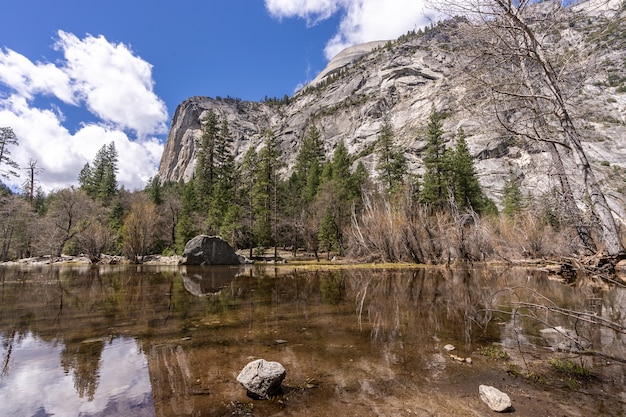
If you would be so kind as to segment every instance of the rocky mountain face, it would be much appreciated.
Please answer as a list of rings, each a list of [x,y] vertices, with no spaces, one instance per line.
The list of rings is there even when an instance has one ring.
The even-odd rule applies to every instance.
[[[394,41],[374,42],[349,48],[337,55],[311,83],[287,100],[274,102],[250,102],[229,98],[191,97],[180,104],[174,115],[158,174],[161,179],[169,181],[190,180],[195,164],[195,141],[200,135],[200,120],[209,109],[225,120],[234,139],[234,149],[239,159],[251,147],[260,149],[268,132],[278,138],[286,162],[285,175],[293,165],[301,140],[312,122],[321,133],[328,157],[342,140],[356,161],[362,161],[375,178],[375,145],[382,125],[387,119],[393,128],[395,143],[403,148],[411,171],[419,174],[423,171],[422,155],[426,145],[426,127],[428,118],[433,109],[446,114],[443,124],[449,145],[453,147],[455,134],[460,127],[464,130],[481,183],[487,195],[500,203],[504,181],[512,175],[520,179],[522,189],[534,195],[545,193],[556,185],[550,155],[543,144],[515,134],[499,125],[494,109],[478,98],[474,85],[478,81],[468,74],[463,51],[449,47],[461,23],[441,24],[423,33],[410,33]],[[567,89],[568,107],[573,115],[584,142],[585,151],[599,177],[615,211],[622,213],[626,182],[626,10],[623,1],[612,1],[612,9],[598,9],[592,0],[580,3],[576,14],[568,10],[541,34],[542,40],[564,56],[577,56],[576,62],[564,64],[563,69],[570,68]],[[584,199],[581,183],[576,176],[576,159],[565,150],[564,163],[578,197]]]

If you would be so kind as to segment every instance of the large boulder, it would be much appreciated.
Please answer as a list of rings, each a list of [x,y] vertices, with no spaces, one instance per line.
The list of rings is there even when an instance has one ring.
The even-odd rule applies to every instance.
[[[236,254],[230,245],[221,238],[217,236],[200,235],[193,238],[187,242],[183,255],[183,263],[189,265],[238,265],[244,263],[243,258]]]
[[[511,410],[512,404],[509,396],[496,388],[491,386],[481,385],[480,384],[479,389],[480,398],[488,405],[491,410],[498,412],[505,412]]]
[[[237,377],[237,381],[241,383],[247,390],[250,396],[261,399],[267,398],[279,392],[280,386],[286,375],[286,370],[280,363],[267,361],[259,359],[247,364]]]

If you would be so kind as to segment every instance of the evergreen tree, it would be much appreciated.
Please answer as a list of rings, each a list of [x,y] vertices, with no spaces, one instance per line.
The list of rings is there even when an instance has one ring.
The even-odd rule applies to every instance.
[[[221,228],[225,220],[225,216],[229,209],[235,202],[235,186],[237,181],[238,173],[235,166],[235,160],[232,145],[233,140],[229,131],[227,121],[223,120],[214,143],[214,160],[212,192],[208,207],[208,228],[210,233],[215,234],[221,233]]]
[[[485,207],[485,198],[479,183],[471,155],[466,140],[464,130],[460,129],[457,133],[455,150],[451,154],[451,162],[450,166],[451,170],[451,185],[456,204],[460,209],[470,208],[480,213]]]
[[[524,202],[520,187],[520,182],[513,172],[509,170],[509,174],[502,191],[503,193],[503,213],[508,217],[512,219],[524,208]]]
[[[207,113],[201,121],[201,136],[196,143],[197,148],[196,153],[196,165],[194,173],[197,195],[201,203],[206,207],[210,201],[213,193],[215,170],[215,153],[216,143],[218,139],[219,131],[218,117],[211,109]]]
[[[300,150],[296,158],[296,162],[291,180],[293,189],[296,195],[297,201],[297,210],[302,209],[304,205],[311,201],[315,196],[321,182],[322,167],[325,161],[323,142],[319,131],[314,124],[311,124],[307,133],[303,138]]]
[[[239,168],[240,176],[240,195],[239,200],[240,200],[243,213],[242,217],[245,218],[245,230],[243,239],[250,250],[249,258],[254,254],[252,252],[255,245],[255,241],[253,233],[255,221],[255,181],[256,181],[259,162],[258,154],[254,148],[250,147],[246,152]]]
[[[433,109],[430,114],[427,129],[427,144],[423,160],[425,170],[423,178],[421,197],[423,202],[437,208],[442,208],[446,206],[449,196],[449,156],[445,146],[441,116]]]
[[[17,170],[20,166],[10,157],[11,153],[9,149],[10,146],[18,146],[18,139],[11,127],[0,127],[0,176],[7,179],[11,177],[19,177]],[[1,169],[2,165],[6,165],[6,169]]]
[[[85,191],[87,195],[102,202],[106,205],[110,203],[112,198],[118,193],[118,186],[116,177],[118,169],[117,165],[118,161],[118,155],[113,141],[109,145],[104,145],[97,153],[92,164],[87,163],[79,173],[78,180],[81,189]]]
[[[198,209],[198,200],[196,192],[197,187],[194,183],[195,178],[182,185],[181,205],[175,232],[176,238],[175,245],[178,253],[182,253],[187,242],[198,234],[198,229],[194,221],[195,216],[194,215]]]
[[[330,253],[331,251],[339,248],[341,238],[339,226],[337,224],[334,213],[328,211],[321,220],[318,236],[320,246],[322,250],[326,250],[327,254],[327,258],[330,258]]]
[[[156,176],[150,178],[145,188],[145,190],[150,198],[151,201],[158,206],[163,204],[163,187],[160,180],[158,176],[154,175]]]
[[[378,163],[376,167],[386,192],[390,194],[398,191],[404,182],[405,177],[407,173],[407,165],[405,156],[401,149],[397,149],[393,143],[393,132],[391,124],[386,119],[378,136],[377,148],[378,158]]]
[[[363,188],[369,179],[369,174],[363,163],[359,161],[355,170],[351,177],[350,188],[351,196],[352,194],[355,198],[356,203],[361,201],[362,191]]]
[[[272,132],[268,131],[265,135],[266,137],[263,148],[258,155],[258,169],[256,172],[256,178],[253,189],[254,199],[255,220],[254,233],[257,244],[264,247],[268,246],[274,243],[277,236],[278,208],[279,170],[282,166],[280,159],[282,153]]]

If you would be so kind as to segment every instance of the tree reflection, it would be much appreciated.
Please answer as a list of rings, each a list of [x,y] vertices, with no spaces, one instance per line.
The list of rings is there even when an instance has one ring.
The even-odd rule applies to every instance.
[[[338,305],[343,299],[345,291],[345,283],[342,271],[332,271],[324,274],[320,277],[320,290],[322,295],[323,303],[331,305]]]
[[[100,340],[68,343],[66,340],[65,347],[61,354],[61,364],[65,373],[68,374],[72,371],[75,388],[80,398],[86,398],[90,401],[92,401],[99,383],[101,359],[101,355],[104,347],[104,341]]]

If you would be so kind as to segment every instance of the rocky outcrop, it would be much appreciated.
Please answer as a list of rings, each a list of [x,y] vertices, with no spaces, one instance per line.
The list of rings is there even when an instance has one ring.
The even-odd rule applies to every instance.
[[[500,127],[492,110],[470,103],[473,79],[464,76],[459,56],[448,53],[440,45],[447,40],[449,27],[443,25],[420,36],[408,36],[393,42],[378,42],[352,47],[337,55],[312,83],[298,92],[285,103],[246,102],[241,100],[192,97],[181,104],[175,113],[158,173],[160,179],[174,181],[191,179],[195,164],[194,140],[200,136],[200,117],[209,109],[228,122],[237,158],[241,159],[249,148],[260,149],[266,132],[273,131],[284,153],[285,174],[293,167],[299,144],[312,122],[320,130],[328,158],[342,140],[350,153],[376,176],[374,146],[383,123],[386,119],[392,124],[395,142],[404,149],[411,173],[423,174],[423,153],[426,143],[425,126],[433,107],[447,115],[443,124],[449,146],[453,145],[457,128],[464,129],[482,187],[490,198],[497,202],[502,201],[502,188],[511,171],[520,179],[522,191],[538,195],[559,185],[553,174],[550,154],[539,144],[514,136]],[[602,180],[614,211],[622,215],[623,182],[626,177],[626,83],[626,47],[616,26],[614,38],[602,40],[611,47],[593,47],[585,40],[595,38],[587,36],[602,27],[604,16],[591,16],[569,27],[565,19],[557,40],[566,48],[582,47],[590,62],[606,62],[602,71],[583,73],[578,81],[582,86],[575,95],[569,98],[578,129],[585,140],[584,146],[597,174]],[[581,202],[584,197],[581,182],[572,174],[571,182]],[[566,172],[576,173],[576,159],[566,154]]]
[[[186,243],[183,255],[183,264],[190,265],[238,265],[243,264],[245,260],[237,254],[228,243],[218,236],[198,235]]]
[[[286,371],[282,364],[275,362],[266,361],[261,358],[247,364],[237,377],[237,381],[243,385],[252,397],[262,399],[267,398],[279,392],[280,386],[286,375]]]

